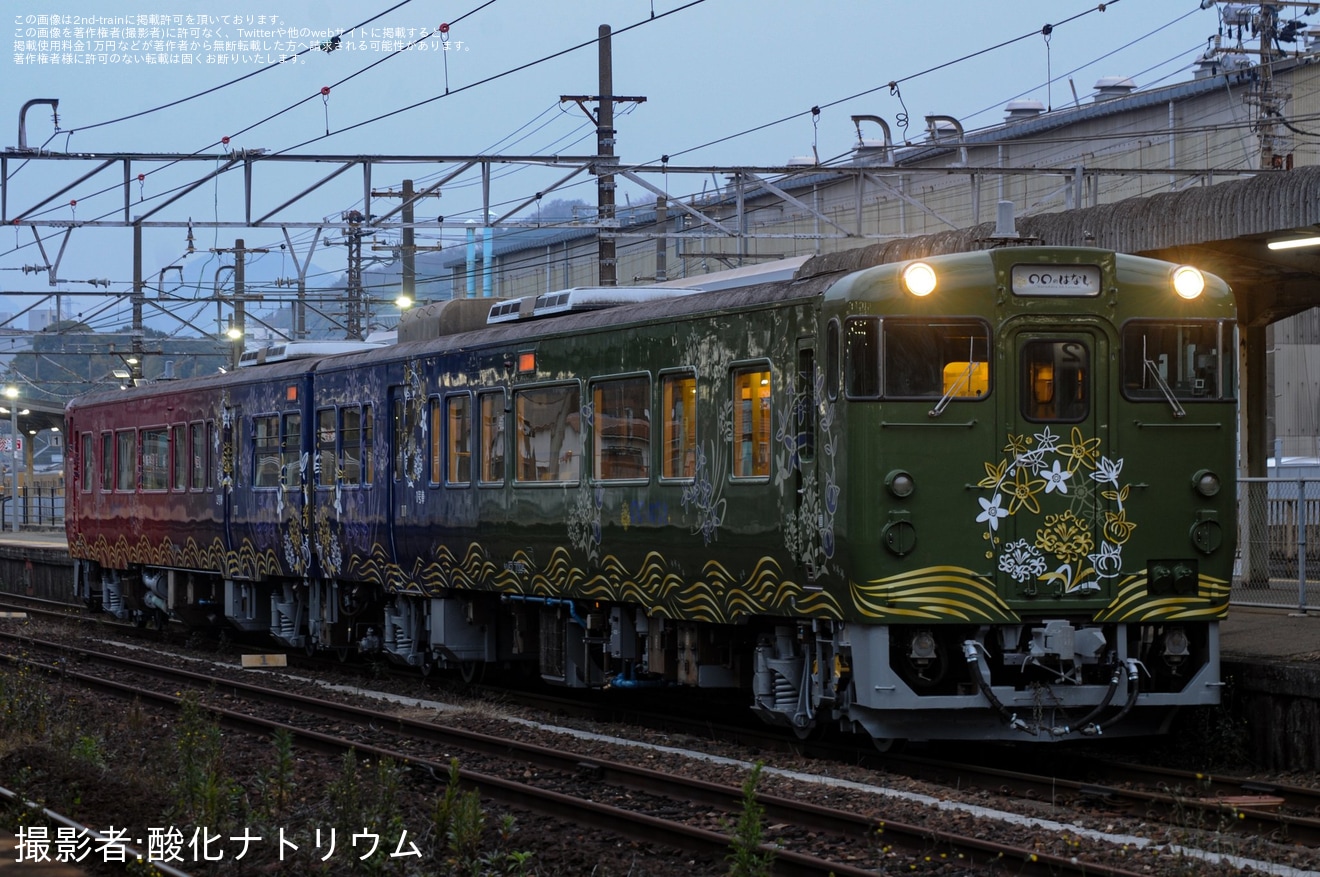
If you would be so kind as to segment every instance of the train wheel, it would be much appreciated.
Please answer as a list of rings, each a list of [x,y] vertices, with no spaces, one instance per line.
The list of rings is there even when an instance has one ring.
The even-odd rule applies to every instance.
[[[419,668],[421,675],[425,678],[429,678],[435,673],[436,667],[435,659],[432,652],[428,650],[422,653]]]
[[[317,645],[315,640],[310,637],[304,637],[304,650],[308,657],[314,656],[317,650]]]
[[[905,741],[901,738],[888,738],[870,737],[871,741],[875,749],[880,753],[885,754],[901,750]]]
[[[460,677],[465,684],[479,684],[484,678],[487,663],[478,661],[463,661],[459,667]]]

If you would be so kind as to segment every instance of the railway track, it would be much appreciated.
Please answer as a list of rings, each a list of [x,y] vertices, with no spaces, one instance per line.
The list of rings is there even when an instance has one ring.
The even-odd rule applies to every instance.
[[[1192,830],[1224,834],[1233,846],[1268,836],[1286,847],[1313,843],[1320,834],[1315,817],[1320,808],[1316,790],[1224,776],[1207,777],[1201,774],[1062,755],[1056,761],[1051,753],[1050,773],[1011,770],[991,764],[976,764],[901,755],[878,755],[865,748],[809,745],[752,727],[725,728],[704,720],[686,720],[670,711],[654,716],[630,707],[500,690],[497,696],[558,714],[573,714],[597,721],[620,721],[663,729],[679,743],[734,739],[758,752],[809,754],[843,764],[864,763],[892,775],[915,778],[966,794],[983,792],[1024,802],[1047,803],[1049,814],[1063,820],[1082,814],[1131,818],[1168,825],[1171,833]],[[240,692],[241,684],[198,673],[188,686],[206,688],[225,697],[265,698],[266,704],[292,707],[338,725],[374,721],[369,734],[356,738],[367,747],[382,728],[403,736],[403,749],[427,738],[438,747],[482,751],[481,743],[443,734],[432,722],[412,723],[371,710],[351,721],[322,698],[295,698],[287,690]],[[579,755],[573,754],[545,765],[544,770],[573,769],[616,779],[612,772]],[[707,800],[727,813],[732,807],[733,787],[728,786]],[[490,745],[497,752],[509,751],[508,740],[498,736]],[[934,836],[927,827],[912,826],[929,846]],[[144,663],[132,672],[153,673],[167,669]],[[768,818],[793,825],[792,818],[775,810]],[[91,653],[81,648],[65,653],[66,666],[70,655],[90,657]],[[851,821],[833,814],[824,818],[840,826]],[[630,788],[644,792],[647,783],[639,778]],[[56,608],[50,612],[67,621],[70,616]],[[902,823],[894,823],[889,830],[897,837]],[[353,668],[326,661],[341,672]]]
[[[337,755],[352,747],[364,757],[390,758],[413,767],[414,774],[442,776],[448,767],[434,753],[464,751],[462,780],[487,798],[521,808],[538,810],[645,842],[672,846],[718,858],[729,850],[730,838],[717,828],[731,822],[741,803],[739,788],[697,779],[471,731],[291,694],[285,690],[80,649],[73,653],[63,644],[20,638],[22,646],[45,657],[9,658],[81,685],[173,708],[183,687],[205,691],[208,706],[226,726],[264,736],[284,728],[306,747]],[[1137,870],[1077,854],[1065,855],[986,838],[861,812],[821,806],[768,793],[757,796],[775,830],[775,873],[859,875],[908,864],[957,862],[960,868],[1004,867],[1021,874],[1134,874]],[[93,669],[122,678],[114,679],[88,672]]]

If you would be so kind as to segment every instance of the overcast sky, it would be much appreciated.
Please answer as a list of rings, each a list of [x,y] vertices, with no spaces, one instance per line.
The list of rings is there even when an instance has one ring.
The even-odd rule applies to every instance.
[[[1,145],[17,147],[19,107],[32,98],[59,99],[58,132],[45,105],[27,113],[26,145],[62,152],[221,153],[226,147],[329,154],[586,154],[595,151],[594,131],[580,110],[559,96],[597,93],[597,48],[592,44],[601,23],[613,28],[614,93],[647,98],[644,104],[619,104],[617,153],[624,162],[669,161],[689,165],[781,165],[797,155],[832,160],[847,153],[856,140],[851,114],[885,117],[897,138],[920,140],[928,113],[956,116],[968,130],[999,123],[1008,100],[1031,99],[1056,107],[1088,100],[1101,76],[1129,76],[1142,88],[1190,79],[1195,61],[1221,27],[1219,9],[1201,10],[1198,0],[1115,0],[1103,5],[1075,0],[798,0],[572,0],[468,0],[462,3],[323,0],[7,0],[12,45],[0,62]],[[59,274],[66,279],[108,278],[114,291],[126,289],[133,275],[127,232],[82,229],[70,236]],[[24,163],[9,157],[9,217],[45,199],[93,167],[89,163]],[[121,209],[117,168],[60,196],[40,212],[46,218],[86,221]],[[29,229],[0,230],[0,290],[48,291],[44,276],[14,270],[41,261]],[[233,219],[229,193],[205,185],[167,215]],[[185,242],[179,231],[149,230],[143,274],[150,277],[181,256]],[[229,246],[241,235],[248,246],[279,245],[278,231],[198,231],[197,247]],[[359,182],[287,214],[304,220],[349,209]],[[477,215],[479,187],[448,188],[436,212],[453,218]],[[519,200],[545,184],[531,172],[501,179],[495,198]],[[264,176],[260,196],[275,205],[302,190],[303,180]],[[288,64],[269,63],[373,18],[364,28],[343,35],[335,51],[310,50]],[[147,204],[161,197],[167,177],[153,174],[133,193]],[[594,186],[588,180],[557,195],[594,202]],[[213,167],[194,162],[178,173],[195,180]],[[652,196],[621,186],[619,204]],[[429,34],[429,39],[392,57],[389,49]],[[72,282],[61,289],[78,296],[90,287]],[[60,250],[58,234],[45,244],[51,259]],[[447,52],[436,30],[449,21]],[[398,179],[372,179],[376,187],[398,186]],[[325,263],[343,266],[342,249]]]

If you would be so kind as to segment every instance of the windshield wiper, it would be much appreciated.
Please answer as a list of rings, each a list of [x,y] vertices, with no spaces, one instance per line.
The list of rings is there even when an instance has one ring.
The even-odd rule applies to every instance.
[[[1150,373],[1158,387],[1172,408],[1175,417],[1184,417],[1186,412],[1177,400],[1164,378],[1160,373],[1157,365],[1147,357],[1146,348],[1146,340],[1143,335],[1143,362],[1145,370]]]
[[[974,340],[969,345],[968,366],[951,385],[934,407],[928,413],[929,418],[940,416],[960,388],[965,384],[969,384],[971,378],[979,364],[974,358],[973,354],[974,348]]]

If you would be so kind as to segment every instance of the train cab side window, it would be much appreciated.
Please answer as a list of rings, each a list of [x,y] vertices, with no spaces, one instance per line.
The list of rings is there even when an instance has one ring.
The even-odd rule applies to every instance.
[[[593,411],[592,426],[593,480],[644,480],[650,477],[651,446],[650,383],[648,376],[596,381],[592,386]]]
[[[854,399],[878,398],[880,392],[879,359],[879,321],[874,318],[849,318],[845,324],[845,363],[846,379],[845,388],[848,397]]]
[[[115,450],[114,437],[112,433],[102,433],[101,438],[101,490],[108,492],[115,488]]]
[[[172,478],[171,489],[175,491],[182,491],[186,489],[187,464],[186,433],[184,424],[179,424],[171,427],[170,445]]]
[[[340,409],[340,427],[339,432],[343,458],[341,481],[346,486],[357,486],[363,483],[362,448],[362,409],[357,406],[347,406]]]
[[[733,409],[733,462],[732,475],[736,478],[764,478],[770,475],[771,423],[771,373],[767,368],[736,368],[732,375]]]
[[[840,349],[839,324],[837,320],[831,320],[826,326],[825,363],[826,393],[829,400],[833,401],[838,398],[840,386]]]
[[[492,485],[503,484],[505,479],[506,439],[504,404],[504,391],[496,391],[479,395],[481,456],[479,477],[482,484]]]
[[[988,395],[990,384],[990,337],[988,325],[978,320],[960,319],[938,321],[886,318],[883,323],[883,373],[884,395],[888,398],[927,399],[982,399]]]
[[[697,449],[697,420],[696,416],[697,388],[696,376],[692,373],[665,374],[661,378],[661,395],[663,418],[662,478],[691,480],[695,476]]]
[[[323,408],[316,411],[316,460],[317,487],[328,488],[335,486],[337,476],[336,435],[336,410],[332,408]]]
[[[471,483],[471,454],[472,434],[471,403],[470,396],[464,395],[446,397],[444,401],[445,419],[445,437],[447,452],[447,466],[445,474],[446,483],[452,486],[465,486]]]
[[[1023,344],[1021,352],[1022,400],[1022,415],[1030,421],[1080,422],[1090,415],[1089,384],[1089,351],[1081,342],[1073,340],[1034,340]]]
[[[1236,397],[1236,347],[1234,339],[1235,326],[1230,322],[1214,320],[1133,320],[1123,326],[1121,338],[1122,362],[1122,384],[1124,395],[1133,400],[1166,402],[1169,395],[1182,401],[1208,401],[1231,400]]]
[[[280,440],[278,415],[255,416],[252,421],[253,429],[253,456],[252,483],[254,488],[274,488],[280,484]]]
[[[115,485],[117,491],[132,491],[136,489],[137,458],[136,432],[132,430],[122,430],[115,433],[116,459],[116,478]]]
[[[94,481],[93,473],[95,461],[93,454],[94,450],[94,438],[92,433],[81,433],[79,442],[80,454],[80,490],[85,493],[90,492]]]
[[[577,384],[519,390],[514,393],[514,407],[516,430],[514,434],[516,466],[514,476],[517,483],[578,483],[582,448],[580,388]]]

